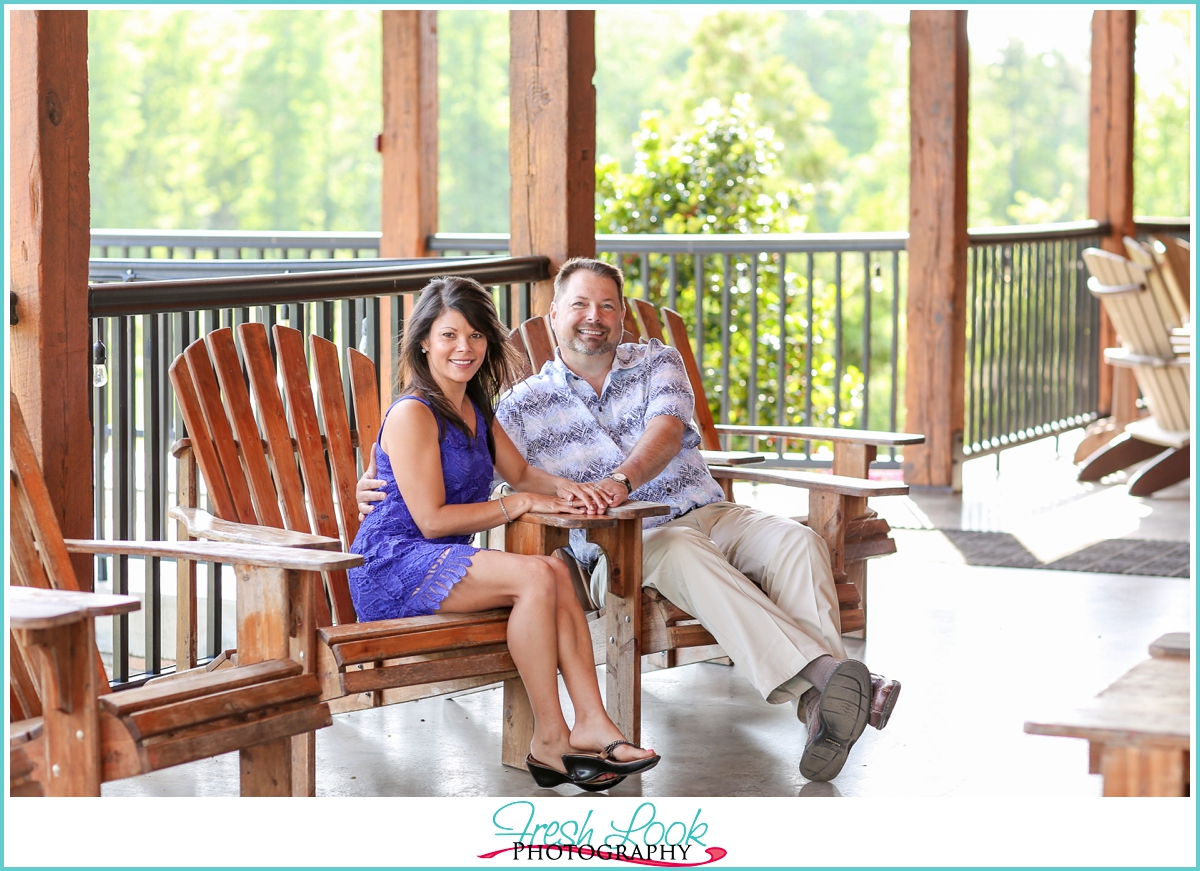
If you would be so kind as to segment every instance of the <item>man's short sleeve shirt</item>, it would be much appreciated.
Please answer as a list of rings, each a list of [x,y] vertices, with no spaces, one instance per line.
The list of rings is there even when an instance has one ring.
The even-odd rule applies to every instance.
[[[537,373],[510,390],[498,403],[497,418],[530,465],[578,482],[595,481],[612,473],[626,458],[643,434],[649,421],[660,415],[674,416],[685,424],[681,450],[657,477],[633,490],[629,498],[668,504],[671,515],[646,519],[646,528],[662,524],[692,509],[724,498],[722,490],[709,473],[699,450],[700,436],[691,422],[694,400],[680,354],[655,339],[646,344],[619,344],[613,366],[598,397],[587,381],[568,370],[558,354]]]

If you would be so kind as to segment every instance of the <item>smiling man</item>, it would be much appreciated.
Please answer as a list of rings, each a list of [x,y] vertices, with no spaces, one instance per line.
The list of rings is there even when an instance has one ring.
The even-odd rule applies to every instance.
[[[871,674],[863,663],[847,659],[841,639],[840,615],[828,552],[822,539],[800,523],[726,501],[699,452],[700,437],[692,422],[694,398],[679,353],[653,339],[649,344],[620,344],[624,314],[622,271],[598,260],[579,258],[566,262],[555,279],[555,295],[549,316],[559,345],[554,359],[499,400],[497,418],[531,465],[596,488],[612,506],[633,499],[666,503],[671,515],[647,519],[644,540],[644,582],[699,619],[768,702],[776,704],[799,698],[798,713],[809,729],[799,770],[812,781],[836,777],[868,722],[882,729],[899,694],[899,683]],[[605,585],[602,556],[579,535],[572,538],[572,551],[593,573],[593,598],[601,596]]]

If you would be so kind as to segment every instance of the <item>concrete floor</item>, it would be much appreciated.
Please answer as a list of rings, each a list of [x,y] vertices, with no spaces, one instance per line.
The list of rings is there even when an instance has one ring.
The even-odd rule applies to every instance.
[[[1067,434],[1057,455],[1051,439],[1005,453],[997,475],[995,458],[985,457],[964,464],[964,495],[925,491],[877,502],[901,539],[900,553],[873,562],[869,575],[869,642],[850,641],[850,654],[903,683],[903,694],[886,731],[868,730],[833,783],[808,783],[796,769],[805,738],[793,705],[766,704],[733,667],[705,663],[644,674],[643,742],[665,758],[656,770],[611,790],[614,796],[1080,797],[1100,795],[1100,778],[1087,774],[1086,742],[1024,735],[1025,719],[1092,696],[1146,656],[1147,645],[1161,633],[1190,629],[1194,597],[1192,580],[967,566],[947,561],[943,547],[904,533],[904,527],[986,529],[1024,536],[1044,552],[1070,552],[1106,536],[1190,540],[1190,484],[1181,484],[1152,499],[1129,498],[1118,478],[1100,485],[1078,485],[1068,460],[1078,434]],[[491,689],[337,716],[332,726],[318,733],[318,796],[546,796],[526,774],[499,765],[501,691]],[[238,793],[235,754],[105,785],[105,796],[218,796]],[[803,514],[795,492],[739,485],[738,499],[769,509]],[[579,794],[573,787],[559,787],[559,795]]]

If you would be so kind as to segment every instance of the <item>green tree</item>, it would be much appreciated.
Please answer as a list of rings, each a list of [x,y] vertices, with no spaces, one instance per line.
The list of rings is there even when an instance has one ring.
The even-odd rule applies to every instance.
[[[507,11],[492,10],[442,10],[438,12],[439,94],[439,228],[451,232],[507,232],[509,225],[509,188],[508,144],[509,130],[508,78],[509,32]]]
[[[1139,13],[1136,88],[1134,170],[1134,214],[1183,217],[1190,214],[1191,177],[1190,173],[1192,73],[1195,61],[1192,51],[1193,10],[1146,9]]]
[[[699,355],[715,416],[727,402],[733,422],[838,424],[852,426],[862,406],[862,374],[858,367],[847,365],[839,380],[834,356],[835,328],[829,314],[835,306],[836,287],[817,279],[811,289],[793,265],[781,276],[779,259],[764,256],[683,258],[675,264],[679,289],[675,303],[683,312],[696,312],[696,292],[700,292],[705,342]],[[755,123],[750,96],[739,93],[727,108],[714,99],[697,109],[692,125],[668,140],[658,113],[646,113],[634,142],[636,165],[625,174],[614,159],[600,165],[597,174],[597,233],[676,233],[709,234],[795,232],[804,226],[803,191],[782,179],[774,132]],[[643,275],[641,262],[625,264],[630,295],[640,286],[657,305],[668,303],[668,258],[650,258],[648,275]],[[779,336],[804,337],[808,332],[807,297],[811,291],[813,305],[812,348],[795,338],[788,344],[781,371]],[[807,420],[801,399],[812,384],[812,418]],[[779,379],[784,378],[785,409],[776,407]],[[729,356],[722,355],[722,337],[728,335]],[[808,352],[812,355],[812,371],[806,371]],[[778,321],[785,308],[783,332]]]

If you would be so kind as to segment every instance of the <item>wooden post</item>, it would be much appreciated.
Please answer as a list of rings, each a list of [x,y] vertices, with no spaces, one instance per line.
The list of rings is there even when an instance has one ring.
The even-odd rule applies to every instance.
[[[511,252],[514,256],[547,255],[553,275],[565,260],[575,256],[595,257],[595,89],[592,83],[595,70],[594,10],[532,10],[510,12],[510,155],[511,189],[510,208]],[[554,292],[551,279],[535,284],[530,315],[546,315]]]
[[[438,230],[438,89],[437,12],[433,10],[382,11],[383,129],[379,145],[383,157],[380,256],[395,258],[426,257],[428,237]],[[385,297],[380,299],[380,335],[378,369],[382,410],[390,404],[394,391],[399,330],[413,303],[412,295],[404,295],[402,309],[398,309],[395,298]]]
[[[965,11],[961,10],[913,11],[910,17],[910,93],[911,143],[907,321],[906,431],[926,434],[926,443],[905,448],[904,477],[910,485],[961,488],[960,475],[964,413],[965,303],[968,241],[967,234],[967,154],[968,52]]]
[[[11,11],[10,16],[10,239],[11,289],[16,295],[17,324],[11,327],[9,356],[12,388],[20,401],[64,537],[93,538],[93,469],[91,419],[91,341],[88,314],[88,263],[90,244],[89,136],[87,58],[87,11]],[[81,588],[92,589],[92,558],[85,554],[71,557]]]
[[[1102,242],[1103,249],[1125,256],[1123,237],[1136,235],[1133,216],[1134,58],[1136,12],[1132,10],[1098,10],[1093,13],[1090,126],[1089,131],[1089,214],[1092,219],[1110,224],[1110,232]],[[1099,411],[1105,415],[1111,413],[1125,421],[1137,416],[1133,406],[1137,395],[1131,372],[1116,376],[1123,382],[1114,397],[1114,369],[1101,359],[1099,377]],[[1101,349],[1117,346],[1116,334],[1106,314],[1101,312],[1100,345]],[[1119,428],[1109,436],[1119,434]]]

